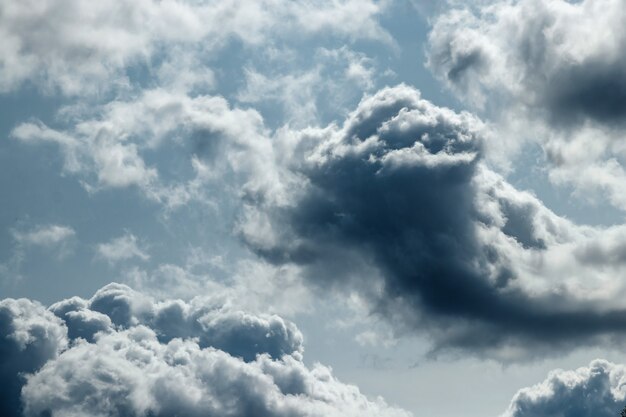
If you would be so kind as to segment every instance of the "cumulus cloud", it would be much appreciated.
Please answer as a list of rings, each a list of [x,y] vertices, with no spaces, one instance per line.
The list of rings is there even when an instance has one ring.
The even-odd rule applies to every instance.
[[[25,299],[5,299],[0,302],[0,379],[2,386],[0,393],[0,414],[7,416],[19,416],[21,408],[20,397],[20,390],[26,380],[26,374],[37,371],[43,364],[57,356],[61,351],[67,347],[67,331],[61,320],[57,318],[38,303]]]
[[[621,145],[626,118],[626,84],[623,75],[626,71],[626,31],[623,23],[626,18],[626,10],[620,0],[551,1],[547,0],[518,0],[480,3],[473,7],[455,8],[435,18],[428,44],[428,67],[457,94],[480,108],[484,107],[502,121],[513,140],[501,139],[515,149],[519,149],[519,143],[530,138],[538,138],[551,165],[550,179],[558,184],[575,185],[580,195],[605,195],[614,206],[623,210],[626,206],[622,196],[625,192],[621,179],[625,177],[623,166],[624,149]]]
[[[272,197],[270,189],[248,200],[238,228],[242,237],[255,252],[273,263],[301,265],[313,286],[354,290],[368,298],[372,309],[392,319],[402,331],[428,328],[437,349],[461,349],[511,360],[540,352],[542,347],[570,348],[599,342],[609,336],[622,336],[626,328],[626,311],[620,300],[625,285],[614,277],[624,264],[608,254],[618,252],[625,236],[623,227],[604,229],[578,226],[554,214],[529,193],[518,191],[480,161],[486,136],[493,134],[474,116],[439,107],[421,98],[418,91],[403,85],[382,90],[362,101],[341,126],[280,132],[273,143],[283,165],[279,172],[281,198]],[[603,250],[598,246],[604,232],[615,237]],[[590,259],[601,261],[603,268],[597,268]]]
[[[587,118],[603,122],[623,122],[626,115],[626,87],[622,75],[626,69],[626,59],[623,52],[626,41],[626,31],[623,24],[626,12],[620,0],[585,1],[577,2],[537,0],[522,0],[510,2],[497,2],[477,8],[475,13],[467,9],[454,10],[437,18],[431,33],[429,64],[449,85],[478,102],[483,102],[487,93],[509,93],[514,99],[547,114],[554,121],[569,125],[578,120]]]
[[[40,226],[28,231],[13,230],[12,233],[15,240],[22,245],[31,246],[53,247],[58,245],[75,235],[75,231],[71,227],[53,224],[53,225]]]
[[[246,45],[259,45],[269,37],[286,38],[294,34],[305,36],[321,33],[332,33],[347,40],[370,39],[390,42],[390,37],[375,19],[383,11],[379,2],[363,0],[321,1],[314,5],[307,1],[266,0],[262,1],[164,1],[144,0],[140,1],[120,0],[98,4],[85,0],[48,0],[41,2],[8,1],[0,15],[0,35],[4,40],[0,50],[0,93],[13,90],[28,80],[69,95],[83,94],[115,86],[126,87],[129,83],[126,68],[139,66],[153,60],[157,62],[165,55],[165,65],[172,62],[167,56],[168,52],[179,47],[202,53],[218,50],[234,39]],[[186,67],[185,73],[196,70]]]
[[[66,154],[66,165],[72,163],[73,142],[84,161],[96,160],[91,148],[103,138],[149,150],[169,142],[189,148],[195,176],[180,183],[154,182],[141,187],[146,195],[171,207],[205,195],[207,185],[227,172],[244,204],[236,230],[253,251],[270,263],[291,268],[315,286],[354,290],[369,300],[370,307],[398,324],[398,331],[428,328],[436,350],[463,348],[480,355],[491,354],[505,359],[524,357],[534,348],[560,346],[565,349],[622,335],[626,327],[620,295],[625,293],[624,283],[613,278],[622,275],[626,266],[618,254],[626,238],[626,227],[596,228],[579,226],[554,214],[532,195],[515,189],[481,161],[486,143],[495,135],[476,116],[439,107],[421,98],[418,91],[403,85],[366,97],[342,124],[297,130],[287,126],[271,132],[257,111],[231,107],[224,98],[200,95],[195,97],[160,89],[150,90],[135,100],[111,102],[67,131],[52,131],[50,137],[80,139],[57,141]],[[18,139],[31,140],[20,132],[31,125],[23,124],[12,133]],[[601,244],[603,236],[611,236],[611,240]],[[173,269],[164,275],[179,276]],[[136,281],[147,281],[140,272]],[[89,169],[76,172],[88,176]]]
[[[64,171],[77,175],[88,190],[94,191],[105,188],[137,187],[148,198],[171,208],[179,207],[191,200],[204,201],[208,199],[205,186],[207,181],[219,175],[225,166],[233,166],[239,171],[265,172],[257,178],[259,182],[269,182],[273,172],[271,161],[267,158],[269,143],[261,115],[255,110],[232,107],[223,97],[204,95],[191,97],[184,93],[157,88],[143,91],[138,97],[128,100],[115,100],[105,105],[87,109],[68,108],[61,112],[70,114],[67,129],[53,129],[38,122],[25,122],[14,128],[10,136],[27,144],[52,143],[60,148],[64,161]],[[160,171],[144,162],[144,152],[154,152],[164,146],[191,152],[188,164],[193,172],[188,176],[174,179],[163,165]],[[231,152],[217,152],[226,148]],[[219,153],[226,158],[216,158]]]
[[[0,368],[3,387],[8,387],[0,397],[0,408],[9,416],[71,415],[92,416],[114,415],[127,416],[167,416],[175,413],[193,416],[247,416],[251,414],[273,416],[381,416],[408,417],[410,413],[388,406],[382,399],[368,400],[356,387],[339,382],[328,368],[318,364],[309,369],[302,362],[302,335],[293,324],[273,315],[253,315],[232,309],[208,297],[194,299],[188,302],[177,300],[158,301],[120,284],[108,284],[88,300],[75,297],[55,303],[48,309],[28,300],[5,300],[0,303],[0,323],[2,336]]]
[[[146,250],[140,247],[137,237],[131,233],[127,233],[117,238],[112,239],[110,242],[98,244],[96,248],[97,254],[98,256],[112,264],[121,261],[128,260],[134,258],[138,258],[145,261],[149,259],[150,257]]]
[[[132,186],[147,187],[156,181],[157,173],[155,168],[146,166],[143,159],[139,156],[136,144],[125,142],[123,137],[119,137],[109,133],[104,126],[100,129],[94,130],[88,133],[97,136],[91,141],[82,141],[71,133],[56,131],[40,123],[29,123],[18,125],[11,133],[12,137],[29,144],[46,143],[53,143],[59,146],[64,156],[64,169],[69,172],[78,172],[85,171],[95,174],[98,184],[105,187],[125,187]]]
[[[516,394],[507,410],[501,417],[533,417],[538,416],[553,417],[613,417],[618,415],[623,408],[626,397],[626,374],[624,365],[616,364],[603,360],[595,360],[588,366],[571,371],[558,370],[552,371],[546,380],[534,386],[522,389]]]
[[[149,328],[139,326],[132,329],[101,337],[95,344],[80,342],[44,367],[41,371],[29,378],[23,390],[26,416],[36,416],[43,412],[91,416],[108,415],[139,416],[143,415],[166,416],[176,413],[191,416],[247,416],[252,414],[263,416],[406,416],[410,414],[389,407],[381,400],[369,401],[355,387],[343,384],[335,379],[328,368],[318,365],[310,370],[292,356],[275,361],[266,356],[260,356],[252,362],[243,362],[217,349],[202,349],[193,341],[177,339],[165,344],[160,343]]]

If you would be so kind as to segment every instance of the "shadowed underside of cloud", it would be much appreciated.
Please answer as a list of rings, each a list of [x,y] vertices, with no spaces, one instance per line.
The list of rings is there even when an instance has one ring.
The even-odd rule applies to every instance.
[[[121,284],[110,284],[99,290],[89,301],[75,297],[53,304],[49,310],[65,321],[70,339],[80,337],[91,343],[98,332],[110,332],[139,325],[147,326],[154,331],[159,341],[166,343],[176,338],[196,338],[200,348],[214,347],[246,361],[253,361],[257,355],[264,353],[276,359],[286,355],[300,356],[302,352],[302,335],[294,325],[274,315],[261,316],[248,314],[241,311],[232,311],[208,299],[198,300],[188,303],[178,300],[158,302]]]
[[[488,94],[510,94],[514,100],[535,108],[539,114],[547,114],[552,122],[566,126],[589,119],[601,123],[623,123],[626,116],[626,60],[622,52],[626,46],[626,30],[623,23],[626,18],[626,11],[621,0],[588,0],[576,2],[539,0],[500,1],[480,8],[476,14],[466,9],[452,11],[437,18],[429,38],[429,65],[448,85],[478,104],[484,103]]]
[[[558,346],[568,349],[578,345],[598,342],[598,337],[622,335],[626,330],[626,311],[618,305],[604,303],[611,295],[596,293],[605,284],[584,267],[584,256],[570,254],[597,245],[598,230],[578,227],[548,211],[533,195],[515,190],[480,161],[484,134],[489,134],[480,121],[467,113],[457,113],[422,100],[417,91],[404,85],[383,90],[363,100],[342,126],[306,130],[291,138],[287,166],[293,177],[285,184],[286,200],[258,196],[249,202],[240,225],[241,235],[257,253],[276,263],[294,263],[303,266],[313,285],[346,287],[368,297],[374,309],[391,318],[400,328],[429,329],[437,349],[464,348],[480,355],[490,353],[516,358],[536,348]],[[572,277],[563,256],[581,267]],[[624,240],[624,229],[614,231],[620,241]]]
[[[0,410],[3,416],[170,416],[174,415],[197,416],[409,416],[407,412],[389,407],[381,398],[371,402],[353,386],[343,384],[333,377],[330,369],[320,365],[308,369],[302,362],[302,336],[294,325],[276,316],[258,316],[230,310],[210,298],[194,299],[188,303],[178,300],[156,301],[123,285],[111,284],[99,290],[90,300],[74,297],[52,305],[49,309],[27,299],[0,301],[0,383],[3,388],[0,398]]]
[[[626,375],[624,365],[615,364],[602,360],[595,360],[588,366],[572,371],[555,370],[551,372],[546,380],[534,386],[522,389],[516,394],[503,417],[613,417],[618,416],[623,407],[626,394]]]
[[[626,58],[623,52],[626,48],[626,10],[622,0],[587,0],[581,1],[518,0],[487,2],[474,7],[457,7],[435,18],[428,42],[428,67],[457,95],[489,114],[509,133],[504,141],[490,143],[490,156],[511,161],[511,156],[526,140],[537,141],[543,149],[549,165],[549,180],[556,184],[574,186],[577,197],[595,202],[604,196],[615,208],[626,211],[624,158],[623,135],[626,122]]]
[[[56,357],[67,345],[67,330],[60,319],[56,317],[39,304],[25,299],[16,300],[10,299],[0,300],[0,379],[2,388],[0,392],[0,415],[7,416],[15,416],[20,407],[20,390],[25,381],[25,374],[36,371],[47,361]]]

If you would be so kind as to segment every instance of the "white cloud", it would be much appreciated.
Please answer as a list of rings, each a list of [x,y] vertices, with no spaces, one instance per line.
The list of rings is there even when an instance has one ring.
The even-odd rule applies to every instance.
[[[148,260],[150,257],[146,250],[141,247],[136,236],[128,232],[121,236],[106,243],[97,244],[96,250],[99,257],[107,261],[111,264],[135,258],[138,258],[144,261]]]
[[[239,308],[254,312],[268,312],[290,317],[300,313],[313,311],[313,295],[302,281],[299,268],[291,266],[276,266],[258,259],[238,259],[226,265],[219,266],[220,272],[227,277],[219,279],[214,272],[215,268],[198,268],[197,264],[178,265],[174,264],[162,264],[150,269],[132,268],[126,271],[123,281],[135,288],[158,298],[167,297],[179,297],[186,299],[202,294],[212,294],[216,298],[226,299],[233,308]]]
[[[41,305],[25,300],[0,300],[0,329],[5,337],[0,339],[0,349],[5,353],[0,358],[0,381],[5,389],[0,394],[0,411],[11,417],[17,417],[22,406],[24,417],[39,416],[43,414],[93,417],[113,414],[127,416],[183,414],[189,416],[295,416],[320,417],[334,416],[409,417],[410,413],[387,405],[381,397],[370,401],[357,387],[340,382],[328,367],[318,364],[308,368],[302,361],[302,335],[294,324],[272,315],[254,315],[233,309],[211,297],[198,298],[187,303],[180,300],[157,301],[122,285],[111,284],[99,290],[90,300],[73,297],[55,304],[47,312]],[[19,372],[29,372],[24,378]]]
[[[40,226],[27,231],[13,230],[12,234],[15,240],[22,245],[27,246],[32,246],[53,247],[61,245],[62,243],[75,236],[75,232],[71,227],[60,225],[53,225]]]
[[[95,344],[79,343],[45,366],[41,371],[30,377],[23,390],[26,416],[35,416],[48,410],[55,414],[69,415],[98,416],[114,413],[131,416],[151,415],[164,416],[180,413],[189,416],[247,416],[252,413],[257,416],[372,416],[408,417],[409,413],[390,407],[381,400],[369,401],[353,386],[343,384],[333,377],[329,368],[318,365],[309,370],[300,362],[290,357],[274,362],[265,355],[248,364],[217,349],[201,349],[191,340],[174,340],[167,343],[159,343],[153,331],[143,327],[136,327],[129,330],[100,337]]]
[[[571,371],[557,370],[552,371],[545,381],[531,387],[525,388],[518,391],[507,410],[501,417],[558,417],[562,416],[581,417],[612,417],[619,416],[620,411],[624,408],[626,397],[626,367],[621,364],[616,364],[602,360],[595,360],[588,366]]]
[[[626,115],[626,82],[623,75],[626,70],[626,59],[623,52],[626,47],[626,8],[621,0],[587,0],[579,1],[521,0],[461,4],[435,18],[428,45],[428,67],[459,96],[494,118],[499,133],[489,145],[494,151],[494,159],[509,160],[529,141],[536,141],[543,147],[549,163],[549,177],[555,184],[575,186],[577,195],[607,198],[609,203],[622,210],[626,209],[623,186],[625,149],[622,144]]]
[[[294,59],[291,55],[282,53],[270,58],[270,70],[262,71],[248,67],[245,72],[246,84],[237,94],[238,101],[245,103],[264,104],[277,102],[283,107],[284,117],[292,127],[302,127],[318,124],[321,110],[334,114],[347,112],[345,106],[361,98],[363,93],[373,88],[376,77],[376,63],[366,55],[352,50],[346,46],[337,49],[319,48],[314,52],[312,64],[308,64],[302,69],[303,64]]]
[[[262,117],[257,111],[231,107],[223,97],[201,95],[192,97],[180,92],[155,89],[145,91],[136,99],[127,101],[117,100],[93,109],[67,107],[61,112],[71,119],[67,130],[54,130],[40,123],[29,122],[18,125],[11,133],[12,138],[28,143],[51,142],[58,145],[64,157],[64,170],[78,175],[88,190],[96,191],[102,188],[138,187],[146,197],[161,203],[168,208],[176,208],[191,200],[204,201],[209,199],[203,185],[230,167],[243,172],[261,172],[258,186],[271,184],[273,172],[272,151]],[[144,162],[143,153],[157,150],[163,145],[192,148],[189,160],[194,176],[167,182],[157,168]],[[226,158],[218,158],[214,155],[219,150]],[[216,150],[208,155],[203,154],[203,149]]]
[[[13,90],[29,79],[51,90],[57,89],[68,95],[83,95],[109,89],[113,87],[129,88],[129,81],[124,69],[158,60],[159,55],[182,46],[200,56],[221,49],[233,38],[249,45],[258,45],[270,38],[304,37],[321,33],[330,33],[349,40],[370,39],[391,42],[390,37],[377,22],[376,18],[382,11],[382,5],[372,0],[350,0],[311,2],[305,0],[221,1],[210,0],[192,1],[119,0],[95,3],[88,0],[60,0],[28,1],[10,0],[5,2],[0,20],[0,36],[3,40],[0,50],[0,93]],[[196,73],[191,67],[185,70]]]

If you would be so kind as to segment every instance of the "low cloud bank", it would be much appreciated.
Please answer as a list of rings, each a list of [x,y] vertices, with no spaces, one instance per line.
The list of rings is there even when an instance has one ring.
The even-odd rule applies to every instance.
[[[179,300],[158,301],[119,284],[108,284],[88,300],[75,297],[54,304],[47,309],[35,301],[6,299],[0,302],[0,381],[5,388],[0,396],[0,412],[9,417],[50,415],[65,416],[169,416],[176,414],[191,416],[410,416],[407,412],[389,406],[381,399],[369,400],[354,386],[343,384],[335,378],[329,368],[319,365],[309,368],[302,363],[303,337],[294,324],[272,315],[253,315],[230,309],[223,304],[205,297],[186,302]]]

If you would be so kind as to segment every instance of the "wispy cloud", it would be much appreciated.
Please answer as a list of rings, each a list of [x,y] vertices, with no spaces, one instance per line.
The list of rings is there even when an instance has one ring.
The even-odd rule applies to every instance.
[[[13,230],[12,231],[13,238],[19,243],[25,246],[35,246],[52,247],[57,246],[75,236],[75,232],[71,227],[53,224],[51,225],[39,226],[33,229],[25,231]]]
[[[144,261],[148,260],[150,256],[145,248],[142,248],[138,239],[134,234],[128,232],[122,236],[113,239],[109,242],[98,244],[96,248],[97,256],[112,264],[136,258]]]

